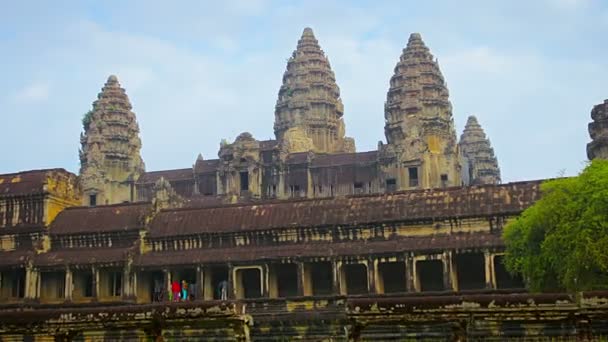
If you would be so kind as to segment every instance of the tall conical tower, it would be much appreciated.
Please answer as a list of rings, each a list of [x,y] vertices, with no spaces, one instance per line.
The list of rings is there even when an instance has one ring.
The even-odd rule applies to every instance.
[[[501,182],[500,173],[498,162],[490,143],[478,121],[475,116],[469,116],[463,132],[460,138],[459,145],[463,160],[462,167],[463,182],[466,184],[498,184]]]
[[[452,114],[452,108],[448,98],[448,90],[436,60],[425,45],[419,33],[413,33],[394,70],[385,105],[385,133],[388,143],[400,156],[400,166],[410,169],[404,177],[413,176],[412,168],[416,168],[417,181],[413,183],[410,178],[409,184],[418,184],[419,187],[427,188],[456,185],[461,183],[458,147]]]
[[[85,194],[84,199],[85,205],[107,204],[120,203],[134,200],[134,194],[133,183],[145,169],[144,164],[140,155],[141,143],[139,136],[139,129],[135,114],[131,111],[132,107],[124,89],[121,88],[116,76],[111,75],[108,79],[97,99],[93,104],[93,109],[84,115],[83,122],[84,133],[81,134],[81,143],[80,158],[81,164],[80,175],[82,187]]]
[[[587,144],[587,155],[590,160],[597,158],[608,159],[608,98],[603,103],[594,106],[591,112],[592,121],[588,126],[588,130],[592,141]]]
[[[297,141],[305,141],[307,137],[312,140],[314,152],[326,153],[354,151],[354,141],[350,138],[345,138],[345,128],[343,120],[343,106],[334,74],[326,57],[313,33],[312,29],[305,28],[296,48],[287,63],[287,68],[283,76],[283,83],[279,91],[277,103],[275,109],[275,120],[274,129],[276,138],[280,141],[287,139]],[[305,144],[291,144],[294,150],[288,152],[303,152],[298,149],[310,148]]]

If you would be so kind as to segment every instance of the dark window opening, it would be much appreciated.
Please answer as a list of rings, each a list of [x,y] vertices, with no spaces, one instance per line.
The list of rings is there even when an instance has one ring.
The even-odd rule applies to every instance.
[[[312,293],[314,295],[327,295],[332,294],[333,280],[332,264],[329,262],[319,262],[317,263],[313,263],[309,266],[311,267]]]
[[[289,297],[298,295],[298,287],[297,264],[292,264],[287,263],[283,264],[276,265],[276,271],[278,294],[279,297]]]
[[[406,292],[405,262],[387,262],[385,263],[380,263],[378,266],[379,274],[378,285],[378,289],[380,293],[393,293]]]
[[[89,195],[89,200],[90,206],[96,206],[97,204],[97,198],[96,194],[91,194],[93,195]]]
[[[227,267],[212,267],[210,270],[210,278],[213,291],[213,299],[222,299],[222,292],[226,291],[226,299],[228,296],[228,272],[229,272]]]
[[[241,292],[239,297],[246,298],[258,298],[262,296],[261,279],[261,274],[260,270],[256,268],[246,269],[238,270],[237,273],[240,277],[240,283],[239,281],[240,288],[238,292]]]
[[[294,185],[290,186],[290,193],[291,197],[299,197],[300,195],[300,186],[298,185]]]
[[[417,261],[417,274],[419,281],[421,291],[444,291],[443,272],[443,265],[442,261],[438,260],[424,260],[422,261]]]
[[[168,300],[167,294],[167,290],[165,287],[165,279],[163,271],[154,271],[149,274],[149,284],[148,282],[150,297],[150,302],[158,302],[163,301],[166,297]]]
[[[43,299],[60,299],[64,298],[65,290],[65,272],[41,272],[40,275],[41,288],[40,297]]]
[[[249,175],[247,171],[244,171],[240,172],[240,190],[243,191],[248,191],[249,189]]]
[[[73,291],[73,297],[77,299],[77,298],[82,297],[93,297],[93,276],[91,271],[75,271],[73,274],[73,282],[74,286]]]
[[[343,266],[344,280],[345,281],[346,293],[350,295],[364,294],[368,293],[368,289],[367,268],[364,264],[348,264]]]
[[[363,193],[363,183],[361,182],[355,182],[354,185],[354,193],[357,194]]]
[[[483,289],[486,287],[485,278],[485,259],[483,253],[468,253],[466,254],[462,254],[456,255],[455,260],[457,273],[458,285],[459,290],[464,290]]]
[[[419,185],[418,174],[418,168],[416,167],[410,167],[408,168],[409,182],[409,187],[416,187]]]
[[[441,183],[443,187],[446,187],[448,184],[448,175],[446,174],[441,174]]]
[[[4,271],[0,273],[0,298],[6,299],[11,298],[23,298],[25,290],[25,271],[21,269],[16,270]]]
[[[114,297],[118,297],[121,296],[122,290],[122,273],[118,271],[114,272],[109,273],[108,281],[109,295]]]
[[[494,267],[497,286],[498,289],[515,288],[524,288],[525,286],[523,279],[520,275],[513,275],[508,272],[504,264],[504,256],[494,256]]]
[[[396,178],[389,178],[388,180],[387,178],[385,182],[386,184],[386,191],[389,192],[393,192],[397,190]]]

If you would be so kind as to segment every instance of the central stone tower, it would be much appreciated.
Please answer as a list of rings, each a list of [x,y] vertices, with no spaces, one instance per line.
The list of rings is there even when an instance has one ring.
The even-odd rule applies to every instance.
[[[84,132],[81,137],[80,163],[81,161],[80,179],[84,195],[84,205],[110,204],[134,201],[134,183],[145,170],[144,164],[140,155],[141,143],[139,136],[139,129],[135,114],[131,111],[132,107],[124,89],[120,85],[116,76],[111,75],[108,79],[97,99],[93,104],[93,109],[84,115],[83,122]]]
[[[385,105],[385,134],[390,150],[397,155],[398,168],[402,170],[400,188],[422,187],[429,188],[460,185],[461,181],[458,145],[452,115],[452,108],[448,98],[448,90],[436,60],[425,45],[419,33],[412,33],[394,70]]]
[[[291,146],[290,152],[302,152],[307,151],[311,148],[309,144],[297,144],[293,142],[312,140],[312,152],[321,153],[354,152],[354,139],[345,137],[345,126],[343,120],[343,106],[334,74],[326,57],[313,33],[312,29],[305,28],[296,49],[288,60],[275,109],[275,120],[274,129],[276,138],[281,142],[285,139],[291,140],[285,144]]]

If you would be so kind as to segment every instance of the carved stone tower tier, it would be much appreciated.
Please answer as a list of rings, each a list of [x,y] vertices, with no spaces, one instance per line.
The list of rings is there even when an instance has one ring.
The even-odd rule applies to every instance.
[[[80,163],[81,161],[80,178],[82,188],[85,194],[84,199],[85,205],[107,204],[120,203],[134,200],[134,182],[145,169],[144,164],[140,155],[141,143],[139,136],[139,129],[135,114],[131,111],[132,107],[124,89],[121,88],[116,76],[112,75],[108,79],[97,99],[93,104],[93,109],[84,115],[83,122],[84,131],[81,135]]]
[[[452,108],[448,98],[448,90],[436,60],[425,45],[419,33],[413,33],[394,70],[385,105],[385,133],[389,146],[398,155],[399,167],[405,171],[398,177],[402,180],[400,188],[410,188],[414,185],[425,188],[457,185],[461,183],[458,147],[452,114]],[[412,181],[412,176],[416,176],[416,182]]]
[[[459,144],[463,159],[462,166],[463,182],[466,184],[499,184],[501,181],[499,168],[497,159],[489,141],[475,116],[469,116],[464,130],[461,136]]]
[[[313,33],[312,29],[305,28],[301,38],[298,42],[297,48],[287,62],[287,68],[283,77],[283,83],[279,91],[277,103],[275,109],[275,120],[274,129],[276,138],[282,141],[287,131],[290,130],[289,136],[305,135],[312,140],[314,152],[321,153],[348,152],[354,152],[354,139],[345,137],[345,128],[343,120],[343,106],[334,74],[326,57]],[[289,152],[303,152],[308,146],[303,145],[299,150],[299,145],[294,145],[294,150]]]
[[[589,133],[592,140],[587,146],[587,155],[590,160],[597,158],[608,159],[608,99],[601,104],[594,106],[591,113],[591,116],[593,120],[588,127]]]

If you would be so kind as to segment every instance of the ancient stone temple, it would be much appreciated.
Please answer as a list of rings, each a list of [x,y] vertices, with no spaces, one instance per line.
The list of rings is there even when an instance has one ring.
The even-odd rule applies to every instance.
[[[353,141],[344,137],[343,110],[333,72],[310,29],[305,29],[285,74],[276,109],[276,140],[258,140],[246,131],[231,142],[221,141],[217,158],[206,159],[199,154],[192,167],[145,172],[139,149],[138,125],[127,96],[114,75],[110,77],[83,122],[80,177],[62,169],[36,170],[0,175],[0,341],[208,341],[314,341],[489,340],[588,340],[608,336],[608,292],[529,294],[521,277],[506,272],[503,228],[541,197],[541,180],[500,184],[500,173],[491,145],[475,118],[471,116],[457,145],[447,88],[437,64],[418,34],[412,34],[393,75],[385,109],[387,142],[374,151],[354,152]],[[594,112],[592,152],[597,153],[606,111],[601,108]]]
[[[80,156],[81,166],[80,173],[82,188],[84,192],[83,200],[85,205],[109,204],[133,201],[135,197],[134,183],[144,171],[144,164],[140,155],[141,143],[139,136],[139,128],[129,100],[124,90],[120,85],[116,76],[112,75],[108,79],[97,99],[93,104],[92,110],[86,113],[83,119],[83,126],[84,132],[81,136],[81,145]]]
[[[482,128],[479,124],[475,116],[469,116],[464,130],[459,142],[459,145],[462,156],[462,172],[464,184],[499,184],[501,181],[497,158],[491,145]]]
[[[409,173],[402,172],[401,178],[409,185],[418,183],[424,188],[459,185],[461,180],[458,148],[452,115],[452,107],[449,101],[447,88],[437,62],[418,33],[413,33],[394,70],[385,105],[385,132],[388,145],[385,149],[388,154],[394,154],[398,165]]]
[[[594,106],[592,110],[591,115],[593,121],[590,123],[588,128],[590,136],[592,140],[587,146],[587,155],[590,160],[598,158],[608,159],[608,99],[601,104]]]
[[[283,83],[279,91],[275,112],[275,120],[274,129],[277,140],[289,139],[289,153],[311,151],[319,153],[355,152],[354,139],[345,137],[345,127],[343,119],[344,109],[340,96],[340,92],[328,60],[310,28],[305,28],[296,49],[288,60],[286,70],[283,76]],[[306,140],[307,136],[312,142],[312,147],[305,143],[298,143],[299,140]]]

